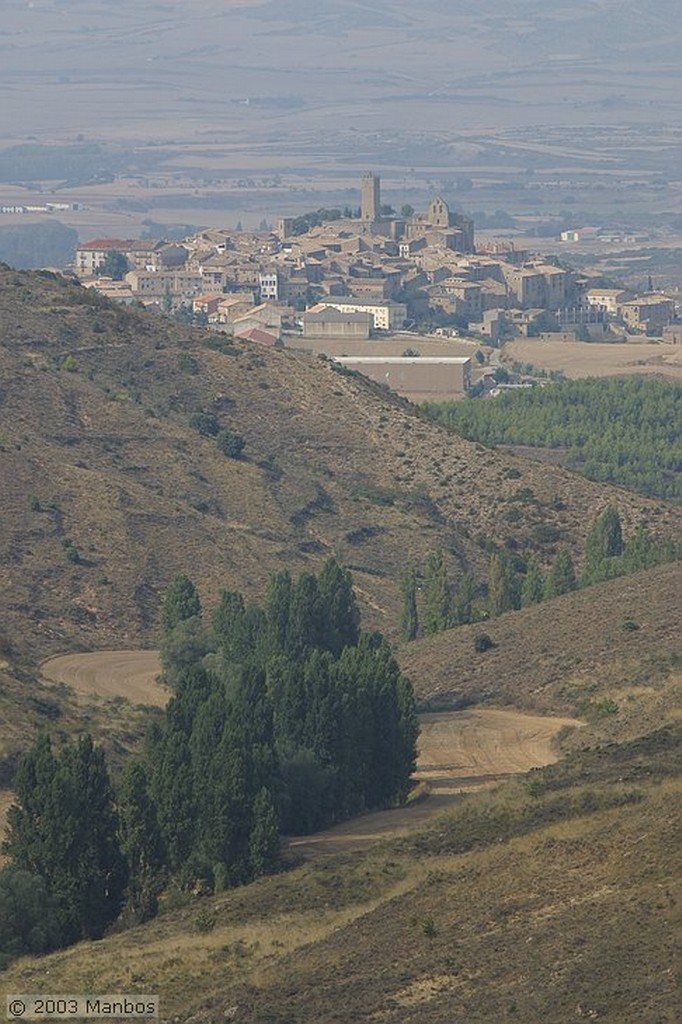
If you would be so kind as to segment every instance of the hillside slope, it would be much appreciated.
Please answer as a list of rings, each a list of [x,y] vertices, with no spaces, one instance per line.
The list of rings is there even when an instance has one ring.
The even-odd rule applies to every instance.
[[[4,630],[10,649],[37,657],[75,646],[134,646],[153,642],[164,588],[178,572],[189,573],[210,605],[222,585],[261,595],[272,572],[287,567],[294,572],[315,567],[332,552],[352,569],[367,624],[395,634],[400,604],[399,583],[409,559],[423,566],[430,550],[444,548],[453,576],[467,568],[483,580],[493,543],[534,551],[544,563],[553,556],[557,543],[543,543],[533,528],[549,523],[579,557],[590,523],[607,503],[617,504],[627,532],[643,522],[658,532],[674,532],[680,510],[577,477],[564,470],[490,450],[449,435],[399,399],[322,361],[240,346],[228,355],[206,347],[211,336],[147,314],[109,305],[94,294],[49,276],[0,268],[0,523],[0,581]],[[221,427],[239,432],[247,443],[242,460],[229,459],[189,423],[199,410],[216,415]],[[521,510],[520,521],[509,522],[504,513],[512,506]]]
[[[679,784],[674,780],[680,733],[661,729],[644,743],[623,745],[576,761],[562,780],[539,772],[531,787],[514,782],[494,794],[473,796],[425,832],[359,853],[323,859],[212,898],[175,893],[161,916],[145,925],[33,960],[25,958],[9,966],[0,983],[5,992],[152,991],[161,994],[161,1020],[201,1024],[230,1019],[250,1024],[354,1024],[359,1020],[401,1024],[439,1024],[460,1019],[484,1024],[495,1021],[560,1024],[580,1017],[632,1024],[677,1021],[674,936],[679,924]]]
[[[664,715],[662,707],[655,710],[660,690],[667,690],[667,679],[679,673],[682,645],[679,628],[681,569],[677,562],[581,590],[472,626],[463,626],[401,646],[398,654],[402,670],[409,675],[422,702],[435,704],[504,703],[536,711],[571,713],[581,717],[598,712],[605,698],[621,702],[619,714],[612,710],[617,735],[624,736],[629,699],[637,698],[637,728],[655,727]],[[474,650],[474,638],[485,630],[495,645],[481,654]],[[651,704],[651,714],[642,717],[642,702]]]
[[[499,647],[475,656],[472,626],[404,646],[398,654],[423,694],[449,687],[460,700],[506,701],[555,713],[580,706],[588,724],[564,736],[562,760],[494,791],[465,797],[433,823],[417,815],[411,835],[339,855],[307,849],[308,862],[248,886],[207,897],[171,888],[164,896],[163,911],[154,921],[39,958],[17,960],[0,977],[0,992],[158,991],[162,1020],[195,1024],[234,1020],[252,1024],[353,1024],[360,1019],[385,1024],[435,1024],[459,1020],[562,1024],[583,1018],[634,1024],[677,1021],[675,934],[679,926],[679,707],[678,566],[670,565],[564,596],[484,624]],[[461,752],[456,768],[472,763],[471,751]],[[0,700],[11,678],[1,675]]]

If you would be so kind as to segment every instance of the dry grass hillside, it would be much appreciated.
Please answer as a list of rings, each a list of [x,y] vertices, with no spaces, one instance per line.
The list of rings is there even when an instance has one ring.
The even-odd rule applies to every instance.
[[[564,470],[483,448],[450,435],[386,392],[317,360],[241,346],[227,354],[206,347],[210,336],[144,313],[111,306],[89,292],[47,275],[23,273],[0,268],[0,566],[5,652],[36,657],[74,647],[134,646],[154,642],[163,590],[178,572],[194,577],[209,605],[222,585],[261,595],[272,571],[314,569],[332,552],[352,568],[368,624],[394,634],[400,605],[399,581],[410,558],[423,567],[429,551],[443,547],[453,576],[467,568],[483,579],[494,542],[535,551],[543,562],[552,557],[557,543],[543,543],[533,528],[549,522],[578,557],[589,525],[606,503],[617,503],[627,531],[644,522],[656,531],[673,532],[680,512],[662,503],[586,481]],[[189,424],[199,409],[216,414],[222,427],[240,432],[247,442],[242,460],[229,459]],[[521,509],[521,521],[508,522],[505,511]]]
[[[660,683],[667,693],[667,679],[679,670],[682,653],[680,629],[680,563],[673,563],[571,593],[476,625],[464,626],[401,646],[398,654],[402,669],[409,675],[422,702],[439,705],[477,703],[511,704],[535,711],[571,713],[580,717],[597,712],[606,698],[623,705],[618,719],[620,732],[630,696],[640,699],[649,698],[655,703]],[[485,631],[495,646],[480,654],[474,650],[474,638]],[[661,718],[643,724],[638,717],[639,727],[656,724]]]
[[[393,1024],[442,1024],[446,1021],[523,1021],[527,1024],[561,1024],[581,1018],[631,1024],[674,1024],[679,1003],[675,934],[679,924],[679,785],[677,781],[679,736],[670,728],[659,730],[646,741],[576,755],[559,776],[537,771],[530,782],[512,782],[494,792],[471,796],[429,828],[356,854],[316,859],[293,870],[211,898],[171,893],[161,916],[144,926],[34,960],[18,960],[0,978],[3,992],[159,992],[162,1020],[208,1024],[221,1020],[258,1024],[353,1024],[360,1020]]]
[[[155,921],[37,959],[19,959],[0,975],[0,992],[159,992],[163,1024],[214,1024],[215,1020],[251,1024],[441,1024],[453,1021],[559,1024],[582,1019],[634,1024],[673,1024],[677,1019],[680,986],[674,939],[680,923],[679,706],[678,568],[670,565],[565,596],[527,610],[404,646],[399,655],[424,698],[507,702],[551,714],[579,711],[584,727],[564,731],[561,760],[494,789],[456,798],[441,817],[429,820],[421,813],[432,797],[418,803],[411,833],[337,854],[309,845],[302,864],[294,845],[285,872],[208,898],[170,888]],[[113,728],[122,736],[124,705],[81,706],[82,722],[96,723],[111,712]],[[473,636],[484,627],[498,646],[479,656],[473,651]],[[76,698],[56,692],[65,709],[62,722],[71,722]],[[8,671],[0,677],[0,696],[12,680],[17,699],[21,681]],[[397,812],[404,827],[410,808]]]

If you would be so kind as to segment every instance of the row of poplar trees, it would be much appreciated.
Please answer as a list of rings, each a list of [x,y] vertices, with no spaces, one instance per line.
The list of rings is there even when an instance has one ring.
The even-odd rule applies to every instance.
[[[209,623],[204,621],[197,591],[187,577],[178,578],[169,591],[164,611],[163,664],[175,694],[168,705],[166,725],[150,742],[147,760],[150,786],[171,870],[183,876],[206,879],[209,885],[239,884],[275,867],[279,833],[309,832],[366,810],[391,805],[405,799],[416,758],[417,718],[411,684],[400,672],[384,637],[362,632],[350,574],[331,559],[318,577],[307,573],[294,580],[287,571],[273,576],[263,605],[246,603],[241,593],[224,591]]]
[[[597,518],[587,536],[582,573],[577,573],[568,547],[560,547],[546,573],[542,575],[537,559],[526,560],[513,551],[498,551],[491,555],[487,587],[479,587],[469,572],[463,574],[454,590],[449,583],[443,553],[439,551],[430,553],[423,583],[420,615],[417,600],[418,585],[416,568],[411,566],[403,582],[403,609],[401,625],[403,638],[410,641],[420,635],[430,635],[455,626],[479,621],[550,599],[574,590],[676,559],[682,552],[681,545],[669,538],[656,539],[642,526],[628,540],[624,537],[619,512],[610,505]]]
[[[412,686],[401,674],[384,637],[362,632],[350,574],[330,559],[318,577],[305,573],[295,580],[285,571],[272,578],[264,604],[247,604],[240,593],[224,591],[209,621],[205,621],[195,585],[183,575],[168,590],[163,613],[162,661],[172,692],[163,723],[150,728],[142,755],[127,764],[116,788],[111,784],[102,750],[87,736],[55,753],[47,734],[22,759],[15,782],[17,803],[8,813],[9,828],[4,847],[10,865],[0,873],[0,957],[37,952],[103,933],[125,907],[132,921],[155,915],[158,894],[172,876],[181,884],[215,889],[244,883],[279,867],[281,833],[309,832],[369,809],[403,802],[415,764],[418,727]]]

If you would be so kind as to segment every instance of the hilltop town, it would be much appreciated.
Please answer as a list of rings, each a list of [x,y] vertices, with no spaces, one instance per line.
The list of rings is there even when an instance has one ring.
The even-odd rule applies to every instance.
[[[532,337],[550,332],[564,340],[600,341],[621,339],[628,332],[665,337],[670,342],[679,341],[682,334],[675,322],[675,300],[656,291],[636,295],[562,265],[561,260],[515,249],[513,242],[502,242],[489,252],[476,247],[473,220],[451,209],[442,197],[436,196],[424,213],[405,205],[399,212],[382,204],[380,177],[369,173],[362,178],[360,209],[322,210],[297,218],[280,218],[273,231],[205,230],[177,242],[104,238],[79,245],[75,269],[82,283],[117,301],[129,304],[135,302],[207,325],[231,335],[268,345],[291,344],[340,356],[351,345],[401,330],[455,337],[461,333],[494,347],[514,337]],[[407,346],[404,358],[417,357]]]

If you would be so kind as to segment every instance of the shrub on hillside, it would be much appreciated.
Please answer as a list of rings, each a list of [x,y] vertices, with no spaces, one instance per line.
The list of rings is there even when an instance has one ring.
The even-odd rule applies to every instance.
[[[239,459],[246,443],[242,436],[230,430],[223,430],[216,436],[216,444],[220,451],[229,458]]]
[[[220,425],[218,420],[214,413],[203,411],[199,411],[191,415],[189,422],[190,426],[199,432],[203,436],[214,437],[220,433]]]

